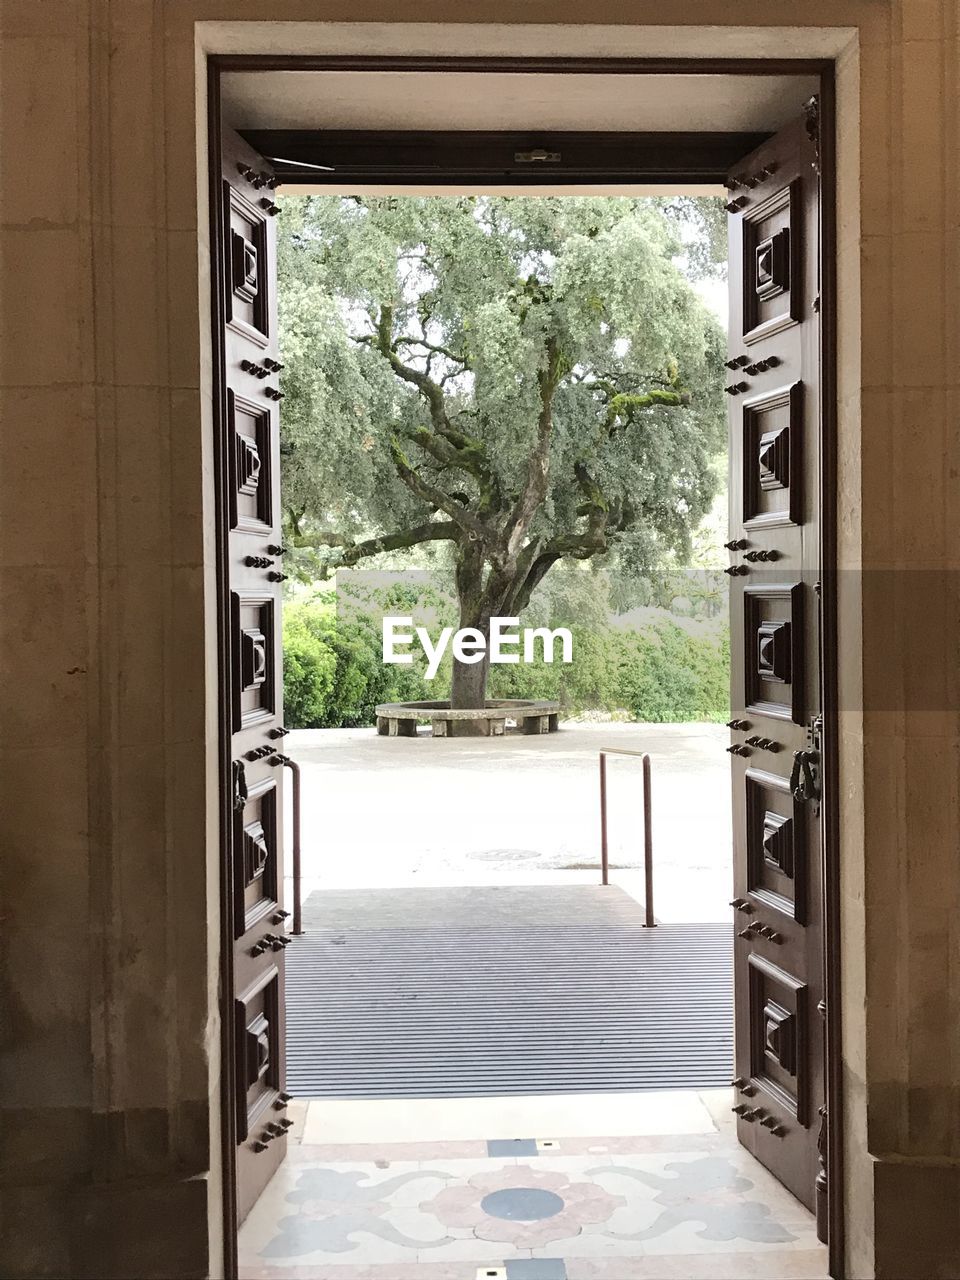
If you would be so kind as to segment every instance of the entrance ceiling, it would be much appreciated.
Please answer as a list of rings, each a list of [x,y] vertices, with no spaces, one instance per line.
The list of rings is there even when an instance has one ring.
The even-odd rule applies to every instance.
[[[796,115],[818,86],[816,77],[791,75],[577,74],[442,72],[271,71],[226,73],[222,83],[224,121],[234,129],[427,130],[512,130],[668,132],[773,132]]]

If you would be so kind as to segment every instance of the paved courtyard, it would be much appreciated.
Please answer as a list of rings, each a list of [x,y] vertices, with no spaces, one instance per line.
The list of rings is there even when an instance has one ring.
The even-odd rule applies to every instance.
[[[653,760],[653,805],[656,915],[664,921],[706,922],[728,919],[731,893],[730,796],[727,729],[711,724],[655,725],[564,723],[559,733],[532,738],[513,733],[497,740],[380,738],[372,728],[296,731],[287,740],[287,749],[303,770],[303,853],[304,897],[315,889],[598,883],[600,857],[598,751],[605,746],[649,751]],[[612,881],[642,900],[642,796],[639,759],[612,758],[609,763],[609,816]]]

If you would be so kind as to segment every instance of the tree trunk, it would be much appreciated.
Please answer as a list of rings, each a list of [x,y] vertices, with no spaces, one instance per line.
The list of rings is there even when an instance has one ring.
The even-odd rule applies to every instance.
[[[453,664],[451,694],[451,706],[455,709],[482,709],[485,704],[487,682],[489,671],[489,656],[485,654],[482,662],[471,664],[462,663],[454,659]]]
[[[484,598],[484,556],[482,547],[477,543],[470,543],[461,546],[456,565],[456,585],[459,602],[459,628],[473,628],[480,632],[489,644],[489,628],[490,610]],[[453,709],[475,710],[484,708],[489,670],[489,649],[481,661],[473,664],[460,663],[454,657],[451,690],[451,705]],[[454,733],[469,736],[472,729],[479,734],[482,728],[466,721],[455,723]]]
[[[475,595],[471,593],[466,599],[461,598],[459,628],[473,628],[485,637],[487,644],[482,660],[474,663],[463,663],[454,658],[452,668],[451,703],[452,709],[469,710],[479,710],[484,708],[486,699],[486,689],[489,672],[489,617],[485,611],[477,608]],[[459,736],[478,736],[484,732],[483,722],[467,721],[454,722],[454,733]]]

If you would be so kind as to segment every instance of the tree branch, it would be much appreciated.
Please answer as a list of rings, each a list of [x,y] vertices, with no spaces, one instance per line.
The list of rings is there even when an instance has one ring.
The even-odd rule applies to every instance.
[[[445,467],[458,467],[462,469],[469,470],[458,458],[458,452],[446,440],[423,427],[414,427],[403,431],[404,437],[418,445]]]
[[[547,494],[549,475],[549,454],[552,431],[552,403],[559,377],[561,362],[560,353],[553,337],[547,340],[545,367],[538,372],[541,406],[538,420],[537,441],[530,458],[525,482],[510,514],[506,525],[505,558],[508,563],[514,560],[531,521]]]
[[[424,373],[405,364],[395,352],[396,341],[392,337],[393,310],[384,304],[377,322],[375,338],[371,338],[398,377],[416,387],[427,402],[434,432],[419,428],[403,433],[445,466],[456,467],[475,477],[481,486],[481,508],[488,511],[497,508],[499,501],[496,478],[489,467],[482,442],[454,427],[447,416],[443,387]],[[413,492],[446,513],[472,535],[486,538],[489,532],[485,526],[439,490],[430,486],[409,463],[395,441],[391,446],[391,452],[401,478]]]
[[[430,343],[425,340],[406,335],[393,339],[391,346],[394,351],[398,350],[401,346],[418,346],[433,354],[440,354],[452,362],[466,367],[466,360],[461,356],[457,355],[443,345]]]
[[[602,526],[582,533],[565,534],[549,540],[533,561],[523,579],[518,583],[513,596],[512,612],[516,614],[526,608],[534,591],[552,566],[562,558],[588,559],[609,549],[605,536],[605,530]]]
[[[329,567],[348,567],[363,559],[388,551],[411,547],[431,541],[443,540],[459,541],[460,533],[456,525],[451,522],[429,522],[383,535],[352,544],[343,543],[346,549],[342,557]]]
[[[376,328],[376,344],[382,355],[387,359],[396,375],[417,388],[427,402],[435,431],[451,427],[446,414],[444,394],[441,387],[424,373],[405,364],[396,353],[392,336],[393,308],[385,304],[381,309]]]
[[[333,547],[348,547],[354,544],[351,539],[334,531],[319,531],[315,533],[302,533],[297,526],[288,540],[292,546],[300,548],[311,548],[315,549],[326,546]]]
[[[396,468],[400,477],[410,490],[423,501],[446,514],[463,530],[475,538],[486,539],[489,533],[483,523],[451,497],[427,482],[410,464],[404,455],[398,439],[394,436],[390,443],[391,454]]]
[[[616,430],[633,422],[636,411],[654,406],[681,407],[689,403],[689,394],[674,390],[653,390],[643,393],[618,392],[608,400],[607,412],[604,425],[609,436]]]
[[[587,517],[587,527],[583,530],[559,535],[542,544],[535,540],[525,547],[518,560],[515,587],[512,594],[511,612],[518,613],[528,605],[533,592],[553,565],[562,558],[588,559],[608,550],[607,533],[622,528],[622,513],[620,504],[609,501],[582,461],[575,466],[576,481],[584,495],[586,501],[578,507],[577,513]]]

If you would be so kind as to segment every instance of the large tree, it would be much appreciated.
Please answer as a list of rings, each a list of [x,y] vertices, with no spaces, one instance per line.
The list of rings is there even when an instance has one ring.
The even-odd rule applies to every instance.
[[[685,250],[664,202],[633,198],[323,197],[286,200],[280,224],[281,315],[284,358],[283,485],[287,538],[322,572],[425,543],[445,545],[454,568],[461,624],[487,634],[491,616],[518,616],[552,566],[562,560],[611,559],[628,572],[661,563],[665,554],[683,555],[718,486],[714,461],[725,430],[721,389],[722,333],[683,271]],[[483,705],[488,666],[455,664],[452,698],[458,708]]]

